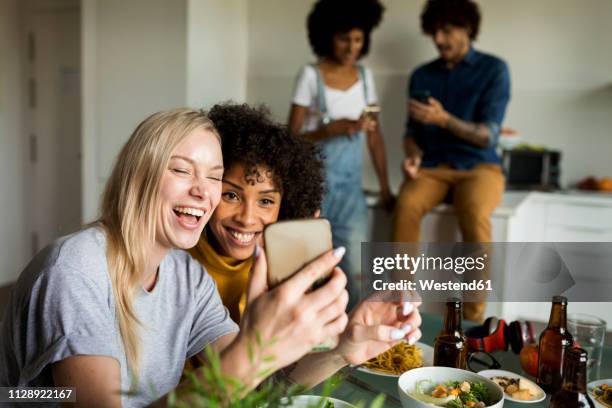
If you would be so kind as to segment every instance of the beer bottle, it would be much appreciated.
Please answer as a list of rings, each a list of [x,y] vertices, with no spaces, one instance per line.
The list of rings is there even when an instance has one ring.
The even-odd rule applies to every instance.
[[[436,338],[434,348],[434,366],[441,366],[458,368],[462,369],[466,368],[468,345],[462,330],[462,302],[457,299],[452,299],[446,302],[446,311],[443,329]]]
[[[583,349],[577,348],[569,348],[566,353],[563,366],[563,379],[561,389],[552,396],[549,407],[554,408],[570,408],[589,407],[594,408],[594,403],[587,393],[586,384],[586,369],[588,358],[587,352]]]
[[[572,335],[567,330],[566,324],[567,302],[567,298],[560,296],[554,296],[550,317],[548,325],[541,335],[539,341],[538,371],[537,382],[545,391],[552,394],[561,388],[563,369],[563,362],[566,351],[573,343]]]

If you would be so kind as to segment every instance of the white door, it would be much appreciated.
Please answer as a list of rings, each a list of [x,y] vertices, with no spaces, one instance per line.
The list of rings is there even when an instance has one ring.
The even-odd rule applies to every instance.
[[[26,222],[30,231],[32,253],[36,252],[56,238],[78,229],[81,218],[81,107],[80,38],[80,0],[27,0],[24,4],[26,54],[25,58],[26,76],[26,94],[25,125],[27,141],[29,147],[26,162],[26,184],[25,188]]]

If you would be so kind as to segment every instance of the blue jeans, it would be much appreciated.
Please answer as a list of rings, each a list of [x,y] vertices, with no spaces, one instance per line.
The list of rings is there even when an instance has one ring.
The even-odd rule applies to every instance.
[[[322,216],[331,222],[334,247],[344,246],[347,251],[339,266],[347,274],[349,297],[349,311],[359,300],[361,277],[361,242],[367,241],[367,208],[364,194],[361,185],[361,179],[350,183],[340,183],[328,184],[328,190],[322,204]]]
[[[362,169],[362,148],[365,135],[361,132],[352,136],[340,136],[325,140],[322,144],[324,159],[326,187],[326,194],[323,200],[321,211],[321,215],[329,220],[332,228],[333,240],[334,247],[344,246],[347,252],[339,265],[346,274],[348,281],[347,287],[349,292],[349,311],[359,300],[361,281],[361,243],[367,241],[368,225],[367,206],[361,183]]]

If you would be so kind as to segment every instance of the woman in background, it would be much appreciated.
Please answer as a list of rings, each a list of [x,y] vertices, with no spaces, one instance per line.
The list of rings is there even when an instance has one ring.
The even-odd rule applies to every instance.
[[[322,147],[325,169],[326,192],[320,214],[331,222],[335,245],[341,245],[347,247],[347,254],[340,265],[349,277],[350,306],[358,301],[361,256],[360,244],[367,240],[367,211],[365,198],[362,188],[362,159],[363,139],[367,134],[367,143],[380,184],[380,199],[383,207],[390,209],[393,203],[388,181],[384,146],[378,121],[364,114],[364,107],[378,103],[372,73],[358,61],[368,53],[370,44],[370,34],[382,19],[383,7],[377,0],[319,0],[314,6],[307,20],[308,36],[311,47],[318,59],[317,63],[305,65],[298,76],[289,117],[289,126],[291,131],[317,143]]]

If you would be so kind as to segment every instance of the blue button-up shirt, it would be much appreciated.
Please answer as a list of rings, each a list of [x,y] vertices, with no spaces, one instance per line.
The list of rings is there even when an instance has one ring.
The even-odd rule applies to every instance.
[[[489,129],[490,141],[487,147],[481,148],[460,139],[449,132],[435,125],[423,125],[409,118],[406,127],[406,137],[413,137],[418,145],[423,151],[423,167],[434,167],[440,164],[448,164],[457,169],[470,169],[479,163],[500,163],[500,159],[495,150],[505,112],[510,96],[510,77],[507,65],[503,60],[494,56],[479,52],[471,48],[462,61],[449,70],[443,60],[437,59],[419,67],[412,73],[408,89],[408,98],[415,91],[429,91],[432,97],[440,101],[446,111],[464,121],[486,124]]]

